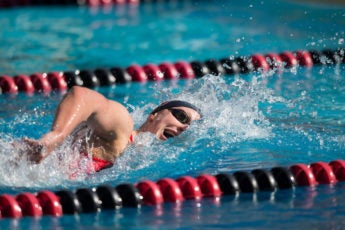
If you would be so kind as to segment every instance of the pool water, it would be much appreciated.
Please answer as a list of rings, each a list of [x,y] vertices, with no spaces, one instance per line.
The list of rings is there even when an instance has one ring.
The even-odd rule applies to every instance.
[[[95,8],[67,6],[2,9],[0,21],[2,26],[0,72],[4,74],[13,75],[21,73],[30,74],[36,72],[61,71],[80,69],[93,69],[101,67],[126,66],[135,63],[142,64],[181,60],[202,60],[210,58],[221,58],[231,56],[250,55],[254,53],[281,52],[286,50],[334,48],[344,44],[344,29],[345,24],[343,6],[329,6],[313,4],[303,4],[285,1],[243,1],[239,2],[229,1],[187,1],[162,1],[156,4],[141,4],[137,6],[118,6],[111,8]]]
[[[309,69],[300,67],[265,73],[254,73],[231,76],[205,76],[200,79],[127,84],[95,89],[109,98],[123,103],[130,110],[137,127],[159,102],[172,98],[187,99],[202,108],[204,119],[195,123],[181,136],[162,143],[150,135],[140,136],[136,144],[128,148],[123,156],[118,159],[115,166],[94,175],[81,175],[73,181],[68,176],[68,162],[77,154],[70,149],[68,140],[40,165],[30,165],[23,158],[15,165],[11,164],[18,151],[18,145],[12,145],[23,137],[38,138],[49,130],[56,106],[64,95],[56,91],[48,95],[36,94],[0,95],[0,192],[15,194],[26,191],[70,189],[107,184],[116,185],[123,182],[135,183],[147,179],[155,181],[164,177],[177,178],[183,175],[197,176],[202,173],[212,174],[296,164],[343,159],[345,146],[344,65],[316,66]],[[119,66],[124,68],[133,63],[140,64],[198,60],[300,49],[315,50],[343,47],[344,40],[345,12],[343,7],[278,1],[243,2],[219,1],[172,1],[132,6],[119,6],[110,8],[64,7],[38,7],[0,10],[2,35],[0,73],[12,76],[22,73],[29,74],[37,72],[103,68]],[[194,229],[237,228],[341,228],[345,209],[343,195],[344,183],[333,185],[326,185],[221,197],[159,206],[147,206],[139,208],[125,208],[113,211],[56,218],[46,216],[40,219],[25,218],[18,220],[2,219],[1,227],[33,229],[69,227],[74,228]]]

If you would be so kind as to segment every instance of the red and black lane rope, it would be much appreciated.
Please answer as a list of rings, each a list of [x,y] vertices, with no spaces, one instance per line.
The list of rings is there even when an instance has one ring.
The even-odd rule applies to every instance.
[[[24,92],[30,94],[35,92],[48,93],[52,91],[63,91],[76,85],[90,88],[94,88],[100,86],[109,86],[117,84],[122,84],[130,82],[142,82],[181,79],[187,79],[200,78],[206,74],[223,75],[230,75],[260,71],[267,71],[279,68],[289,68],[297,66],[311,67],[314,65],[332,65],[341,63],[345,63],[345,48],[340,48],[333,50],[329,49],[321,51],[299,51],[291,52],[287,51],[282,53],[255,54],[250,56],[233,58],[223,58],[219,60],[211,59],[202,62],[198,61],[187,62],[181,61],[174,63],[165,62],[160,64],[149,64],[142,66],[136,65],[132,65],[126,68],[116,67],[108,69],[97,69],[92,71],[86,70],[81,70],[60,72],[37,73],[29,75],[22,74],[13,77],[4,75],[0,76],[0,93],[6,93],[15,94],[19,92]]]
[[[1,0],[0,3],[0,8],[3,7],[16,7],[25,6],[46,5],[77,5],[98,6],[107,6],[112,5],[129,4],[133,5],[132,4],[136,5],[142,2],[151,2],[153,1],[127,0]]]
[[[102,6],[121,5],[125,5],[123,4],[132,5],[137,5],[141,3],[153,3],[158,1],[156,0],[1,0],[0,3],[0,8],[5,7],[16,7],[25,6],[46,5],[76,5],[97,6]],[[165,0],[168,1],[169,3],[169,0]]]
[[[39,217],[45,215],[49,215],[58,217],[63,215],[85,213],[94,213],[103,210],[114,210],[123,207],[139,207],[142,205],[157,205],[169,202],[181,202],[192,199],[197,200],[207,197],[219,197],[223,195],[228,195],[242,193],[253,193],[263,191],[274,191],[278,189],[287,189],[299,186],[315,186],[321,184],[333,184],[338,182],[345,181],[345,160],[335,160],[328,163],[322,162],[316,162],[309,165],[303,164],[296,164],[289,167],[276,167],[269,169],[257,169],[250,171],[239,171],[232,173],[220,173],[216,175],[202,174],[195,178],[190,176],[183,176],[175,180],[170,178],[164,178],[154,182],[149,180],[145,180],[135,184],[123,183],[114,187],[109,185],[102,185],[92,188],[80,188],[73,191],[69,190],[62,190],[54,192],[46,190],[34,194],[26,192],[15,195],[4,194],[0,196],[0,218],[19,218],[26,216]]]

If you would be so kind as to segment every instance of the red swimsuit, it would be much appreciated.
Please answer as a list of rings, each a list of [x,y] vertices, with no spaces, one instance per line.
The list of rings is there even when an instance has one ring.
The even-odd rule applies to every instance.
[[[99,171],[104,169],[109,168],[113,166],[113,163],[109,161],[95,157],[92,157],[92,164],[94,171],[98,172]],[[129,142],[132,143],[134,142],[134,137],[132,133],[129,138]]]
[[[113,163],[109,161],[101,159],[96,157],[92,157],[92,165],[95,172],[97,172],[104,169],[109,168],[113,166]]]

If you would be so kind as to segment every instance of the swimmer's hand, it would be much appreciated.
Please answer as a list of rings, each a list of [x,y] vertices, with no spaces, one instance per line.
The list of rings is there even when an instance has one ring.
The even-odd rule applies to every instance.
[[[24,138],[23,141],[26,146],[25,151],[26,151],[27,159],[32,162],[35,163],[41,163],[49,154],[46,147],[38,141],[36,140]]]

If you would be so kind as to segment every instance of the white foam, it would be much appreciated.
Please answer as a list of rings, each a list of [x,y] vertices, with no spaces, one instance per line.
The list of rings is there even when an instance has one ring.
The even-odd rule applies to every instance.
[[[42,164],[34,165],[27,161],[25,157],[15,159],[18,155],[18,149],[14,148],[10,143],[14,141],[10,133],[0,139],[0,185],[26,187],[43,187],[60,185],[68,187],[71,183],[94,184],[115,180],[128,180],[146,177],[153,178],[171,174],[173,170],[187,171],[197,167],[192,158],[198,158],[198,162],[207,161],[210,154],[215,154],[218,149],[226,149],[229,145],[250,139],[261,138],[267,138],[273,135],[271,125],[259,108],[259,103],[272,103],[281,102],[286,103],[283,98],[273,95],[273,91],[266,87],[264,79],[270,76],[257,76],[248,81],[238,78],[230,84],[226,82],[222,76],[215,76],[209,75],[188,83],[183,87],[179,86],[171,87],[152,86],[158,101],[163,101],[169,99],[177,99],[186,100],[196,105],[202,110],[203,116],[202,120],[193,123],[189,129],[178,137],[164,142],[157,140],[153,134],[142,134],[136,137],[136,143],[128,148],[122,156],[118,159],[113,167],[91,176],[87,175],[86,170],[82,170],[78,177],[73,180],[69,177],[71,170],[69,162],[75,161],[79,154],[77,149],[71,149],[71,143],[69,139],[48,157]],[[143,122],[149,113],[157,104],[149,103],[141,108],[135,108],[131,114],[137,126]],[[12,165],[13,161],[17,162]]]

